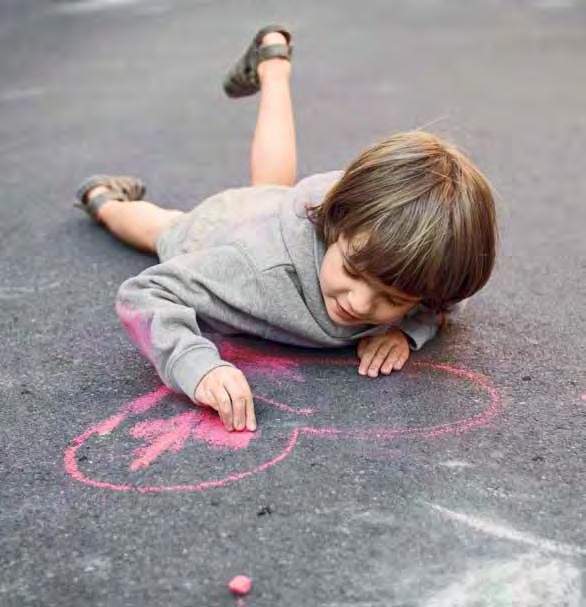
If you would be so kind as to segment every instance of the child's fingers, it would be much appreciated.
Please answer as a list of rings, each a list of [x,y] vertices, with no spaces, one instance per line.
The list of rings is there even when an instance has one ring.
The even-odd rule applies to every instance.
[[[224,385],[231,397],[233,421],[233,425],[236,430],[243,430],[246,428],[250,430],[256,430],[256,423],[252,393],[249,385],[243,374],[232,376],[225,380]]]
[[[394,347],[391,344],[390,348],[386,343],[385,346],[380,348],[376,353],[371,362],[369,368],[368,372],[371,377],[376,377],[379,371],[384,363],[389,357],[389,353],[391,352],[390,356],[393,357],[395,356],[391,353],[394,351]]]
[[[407,353],[399,357],[397,364],[395,364],[395,368],[399,370],[401,370],[407,361],[409,357],[409,353],[407,351]]]
[[[384,342],[373,343],[373,344],[365,353],[362,358],[359,368],[359,373],[363,375],[367,373],[371,376],[376,376],[381,365],[385,359],[392,345]]]
[[[371,343],[370,346],[365,348],[360,358],[359,370],[359,374],[364,375],[366,374],[368,370],[373,357],[376,352],[376,350]]]
[[[233,395],[232,400],[233,423],[234,429],[239,431],[244,429],[246,421],[246,397],[242,394]]]
[[[247,406],[246,402],[250,396],[250,391],[246,382],[247,381],[232,376],[225,380],[224,385],[231,398],[233,427],[237,430],[244,430],[246,423],[246,412]]]
[[[255,431],[257,426],[256,425],[256,419],[255,412],[254,403],[253,399],[251,394],[251,396],[246,402],[246,428],[250,431]]]
[[[212,406],[216,409],[225,428],[229,431],[233,430],[233,424],[232,403],[231,398],[224,385],[216,384],[209,388],[214,404]]]
[[[254,402],[252,391],[243,373],[240,379],[241,390],[244,397],[244,405],[243,416],[244,422],[242,426],[242,429],[246,428],[248,431],[256,431],[256,420]]]
[[[235,429],[240,430],[246,428],[252,431],[256,430],[256,420],[254,410],[254,404],[250,387],[244,375],[241,370],[227,366],[221,366],[213,369],[200,381],[195,391],[194,397],[195,401],[209,406],[217,411],[223,424],[228,431]]]
[[[384,374],[390,374],[393,369],[400,369],[399,362],[399,358],[396,354],[386,359],[380,371]]]
[[[409,353],[403,354],[398,351],[395,353],[393,352],[391,356],[389,356],[382,367],[381,371],[386,374],[390,374],[393,369],[397,370],[401,370],[408,358]]]

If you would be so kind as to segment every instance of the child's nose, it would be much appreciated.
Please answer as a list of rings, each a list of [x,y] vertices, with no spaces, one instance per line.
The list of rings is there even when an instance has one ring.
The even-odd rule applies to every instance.
[[[372,294],[367,290],[358,288],[351,292],[348,297],[348,303],[351,308],[350,312],[362,318],[364,318],[368,316],[370,312],[372,304]]]

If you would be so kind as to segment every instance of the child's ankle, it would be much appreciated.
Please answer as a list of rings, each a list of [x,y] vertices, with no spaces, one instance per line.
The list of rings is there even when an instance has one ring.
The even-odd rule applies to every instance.
[[[108,220],[112,218],[112,213],[123,203],[115,199],[105,201],[96,212],[96,218],[98,222],[109,227]]]
[[[277,78],[289,80],[291,72],[291,65],[289,61],[281,58],[276,58],[261,62],[258,66],[257,69],[258,76],[262,87],[262,83],[268,80]]]
[[[110,192],[109,188],[102,185],[98,185],[88,191],[84,198],[86,205],[90,201],[95,197],[101,194]],[[105,223],[103,215],[105,210],[107,211],[106,207],[111,207],[121,203],[117,200],[113,199],[105,202],[100,206],[96,213],[96,218],[99,223]]]
[[[289,77],[291,70],[291,64],[289,60],[282,58],[271,58],[263,61],[257,66],[257,74],[262,84],[263,79],[277,77]],[[263,37],[261,46],[280,44],[287,45],[287,40],[284,35],[278,32],[270,32]]]

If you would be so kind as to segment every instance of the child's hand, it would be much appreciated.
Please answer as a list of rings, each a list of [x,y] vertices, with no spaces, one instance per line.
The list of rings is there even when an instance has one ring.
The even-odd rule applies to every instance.
[[[195,392],[195,400],[204,405],[210,406],[218,412],[222,422],[228,431],[246,429],[252,431],[256,430],[256,423],[252,393],[248,383],[242,371],[231,366],[219,366],[207,373],[199,383]]]
[[[358,343],[357,354],[360,360],[359,371],[360,375],[364,375],[368,372],[369,377],[374,377],[378,376],[379,369],[383,374],[389,375],[393,369],[400,370],[408,359],[410,354],[409,344],[407,338],[400,329],[393,327],[384,334],[371,336],[363,338]]]

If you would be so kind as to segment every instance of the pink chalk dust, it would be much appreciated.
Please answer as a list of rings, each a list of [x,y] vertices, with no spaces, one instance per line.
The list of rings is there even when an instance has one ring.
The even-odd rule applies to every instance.
[[[134,450],[135,459],[130,466],[131,471],[147,467],[163,453],[167,451],[178,453],[184,446],[186,442],[192,435],[193,439],[206,442],[211,448],[236,450],[248,447],[251,440],[260,436],[260,432],[255,433],[248,431],[234,432],[230,433],[225,430],[218,416],[209,409],[194,409],[167,419],[161,419],[139,422],[130,430],[130,435],[137,439],[144,439],[145,445]]]
[[[150,320],[144,318],[140,312],[121,302],[116,302],[116,311],[121,322],[125,328],[131,339],[135,343],[139,349],[150,361],[154,365],[154,360],[151,342],[151,324]]]
[[[292,429],[281,452],[249,468],[236,470],[220,478],[211,478],[191,484],[146,486],[131,483],[121,484],[93,479],[79,468],[77,456],[78,450],[95,435],[102,436],[117,430],[132,417],[146,413],[175,391],[163,386],[121,406],[118,412],[92,426],[71,441],[64,453],[64,467],[75,480],[97,488],[144,493],[167,491],[202,491],[225,486],[265,471],[286,460],[303,438],[348,439],[367,441],[392,441],[398,438],[427,439],[448,434],[458,434],[489,423],[502,411],[505,405],[498,391],[486,377],[467,370],[436,363],[414,362],[410,364],[410,370],[432,369],[468,379],[487,394],[490,402],[482,411],[434,425],[408,428],[379,425],[360,429],[350,428],[322,427],[314,416],[318,411],[313,408],[298,409],[284,403],[258,395],[255,397],[267,405],[302,417],[311,417],[311,425],[302,422]],[[172,417],[137,421],[128,431],[132,439],[142,441],[142,445],[134,449],[129,467],[131,473],[148,467],[162,455],[179,453],[189,441],[204,442],[210,449],[229,450],[247,449],[251,441],[260,439],[261,431],[229,433],[222,427],[220,419],[209,410],[198,408],[182,412]],[[290,367],[306,363],[346,365],[355,367],[355,358],[335,359],[297,356]],[[232,345],[233,353],[244,359],[250,355],[239,351],[238,346]],[[269,365],[272,376],[278,378],[284,369],[278,371],[274,365]]]

